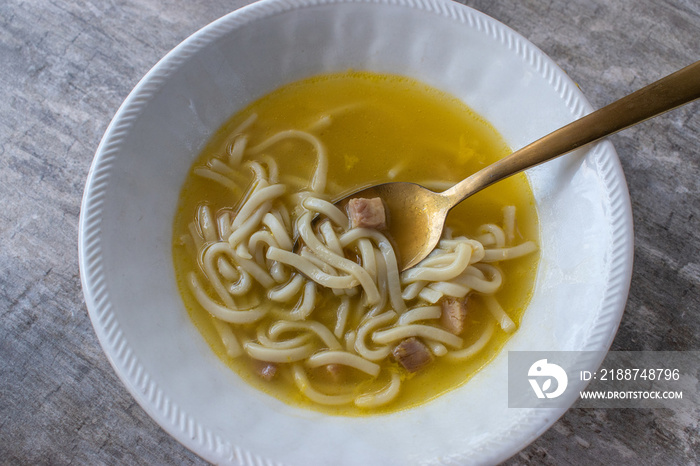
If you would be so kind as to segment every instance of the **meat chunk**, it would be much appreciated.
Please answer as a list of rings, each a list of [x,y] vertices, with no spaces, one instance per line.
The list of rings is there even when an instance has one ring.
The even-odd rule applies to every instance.
[[[274,363],[264,361],[254,360],[253,365],[255,373],[265,381],[272,381],[275,377],[277,373],[278,366]]]
[[[416,372],[432,362],[432,356],[429,350],[421,341],[414,337],[410,337],[402,341],[394,348],[393,353],[394,358],[409,372]]]
[[[441,317],[441,324],[446,330],[456,335],[463,333],[467,314],[467,306],[468,298],[460,299],[448,298],[441,301],[442,312]]]
[[[352,228],[365,228],[382,229],[386,228],[386,218],[384,206],[381,198],[377,197],[372,199],[360,198],[351,199],[348,204],[348,212],[351,222]]]

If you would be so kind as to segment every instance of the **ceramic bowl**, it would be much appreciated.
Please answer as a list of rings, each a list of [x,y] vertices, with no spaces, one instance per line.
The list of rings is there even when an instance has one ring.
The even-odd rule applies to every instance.
[[[125,386],[147,413],[177,440],[205,459],[218,464],[360,465],[457,464],[492,464],[509,458],[544,432],[567,409],[509,408],[507,400],[507,354],[513,350],[606,351],[614,336],[627,297],[632,262],[632,228],[629,197],[617,156],[611,144],[604,142],[528,171],[540,215],[541,261],[534,294],[518,332],[494,361],[461,387],[422,406],[393,414],[355,418],[330,416],[289,406],[250,387],[214,355],[188,316],[176,287],[171,255],[172,223],[181,185],[192,162],[214,131],[237,110],[286,83],[320,73],[353,69],[406,75],[457,96],[492,123],[514,150],[592,110],[579,89],[555,63],[519,34],[481,13],[448,0],[264,0],[239,9],[203,28],[166,55],[136,86],[116,114],[98,148],[87,181],[81,210],[79,246],[81,275],[88,311],[103,349]]]

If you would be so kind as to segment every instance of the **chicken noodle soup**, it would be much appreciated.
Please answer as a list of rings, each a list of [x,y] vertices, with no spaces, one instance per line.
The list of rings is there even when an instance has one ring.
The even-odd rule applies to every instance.
[[[532,290],[537,266],[537,220],[532,193],[523,174],[481,192],[452,211],[436,251],[413,268],[401,273],[397,266],[397,254],[383,228],[392,214],[385,215],[381,199],[357,200],[346,211],[336,208],[331,201],[362,187],[384,181],[414,181],[439,191],[510,152],[492,127],[454,98],[405,77],[349,72],[315,77],[290,84],[257,101],[233,117],[218,131],[194,164],[182,190],[174,227],[174,263],[179,286],[190,315],[216,353],[248,382],[286,402],[334,414],[357,415],[393,411],[420,404],[465,382],[491,359],[517,327]]]

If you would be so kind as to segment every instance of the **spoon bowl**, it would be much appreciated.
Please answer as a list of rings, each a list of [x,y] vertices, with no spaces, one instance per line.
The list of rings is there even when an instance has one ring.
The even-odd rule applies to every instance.
[[[418,184],[407,182],[390,182],[369,187],[356,192],[336,202],[336,206],[345,211],[347,203],[354,198],[382,198],[387,216],[387,232],[394,245],[400,270],[404,270],[415,265],[434,249],[440,238],[447,214],[453,206],[443,194],[432,191]]]
[[[470,176],[442,193],[436,193],[415,183],[395,182],[381,184],[365,188],[339,200],[335,204],[343,211],[351,198],[382,198],[387,214],[387,235],[395,245],[400,270],[405,270],[417,264],[433,250],[441,237],[446,217],[452,207],[481,190],[505,178],[570,152],[607,136],[700,98],[700,60],[549,134]]]

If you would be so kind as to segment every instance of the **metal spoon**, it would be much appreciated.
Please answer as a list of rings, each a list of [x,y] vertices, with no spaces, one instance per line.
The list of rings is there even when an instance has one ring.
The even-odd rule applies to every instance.
[[[387,233],[397,248],[400,269],[404,270],[417,264],[434,249],[441,236],[447,214],[454,206],[475,193],[509,176],[562,155],[633,125],[700,98],[700,60],[631,94],[569,124],[549,134],[474,174],[443,192],[437,193],[416,184],[407,182],[394,182],[377,185],[357,191],[335,203],[343,210],[351,198],[371,198],[380,197],[384,202],[388,217]]]

